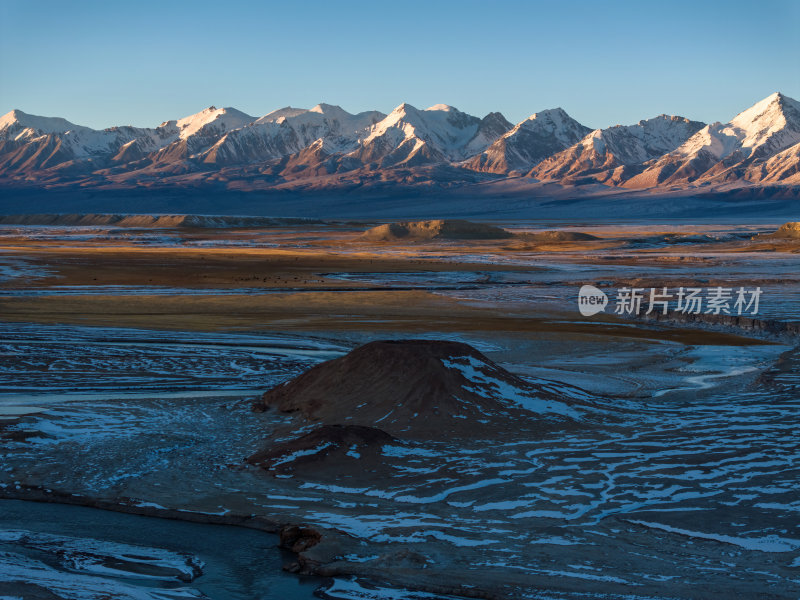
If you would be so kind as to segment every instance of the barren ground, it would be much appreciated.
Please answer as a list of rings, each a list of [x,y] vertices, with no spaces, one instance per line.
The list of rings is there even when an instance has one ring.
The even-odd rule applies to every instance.
[[[796,598],[800,593],[800,531],[798,527],[798,357],[795,339],[730,327],[676,326],[604,315],[583,319],[574,307],[578,286],[760,284],[767,318],[797,320],[797,243],[748,239],[768,227],[607,225],[581,229],[601,239],[533,246],[522,238],[498,242],[368,243],[358,238],[361,225],[296,229],[205,232],[7,228],[0,232],[0,408],[3,415],[0,484],[2,496],[99,505],[119,510],[276,530],[283,523],[305,523],[323,533],[322,542],[303,553],[304,566],[328,577],[325,594],[333,598],[378,598],[434,596],[510,598]],[[466,340],[508,370],[566,397],[589,394],[622,418],[595,427],[532,436],[527,426],[492,437],[401,443],[382,447],[382,471],[353,455],[351,464],[279,476],[245,464],[242,458],[307,430],[312,425],[296,415],[251,412],[251,401],[264,390],[366,341],[396,336]]]

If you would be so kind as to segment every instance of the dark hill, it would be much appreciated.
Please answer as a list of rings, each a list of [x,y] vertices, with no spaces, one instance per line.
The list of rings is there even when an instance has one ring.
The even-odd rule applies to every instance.
[[[421,340],[374,341],[355,349],[345,356],[317,365],[305,373],[265,393],[257,409],[275,408],[285,412],[299,412],[308,419],[325,424],[344,424],[378,428],[398,437],[422,439],[440,439],[451,435],[472,437],[485,427],[520,427],[532,423],[559,422],[563,425],[578,418],[580,412],[564,399],[504,370],[471,346],[457,342]]]

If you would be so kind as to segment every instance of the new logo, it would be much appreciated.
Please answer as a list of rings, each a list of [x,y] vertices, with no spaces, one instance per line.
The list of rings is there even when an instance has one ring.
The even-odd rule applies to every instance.
[[[584,316],[592,316],[605,310],[609,301],[607,296],[603,291],[592,285],[584,285],[579,289],[578,302],[579,312]]]

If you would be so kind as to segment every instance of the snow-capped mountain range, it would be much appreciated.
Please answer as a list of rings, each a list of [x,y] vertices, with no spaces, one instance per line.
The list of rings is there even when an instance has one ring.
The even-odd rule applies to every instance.
[[[480,118],[441,103],[422,110],[404,102],[387,115],[373,110],[354,115],[337,106],[322,103],[310,109],[286,107],[256,118],[233,108],[208,108],[188,117],[166,121],[153,129],[124,126],[95,131],[60,118],[35,116],[16,109],[0,117],[0,183],[117,187],[171,185],[206,182],[244,188],[324,188],[373,182],[448,186],[507,178],[575,185],[591,183],[620,188],[661,189],[689,188],[717,184],[750,186],[766,184],[799,185],[800,181],[800,103],[776,92],[724,123],[705,124],[679,116],[661,115],[629,125],[590,130],[559,108],[543,110],[514,125],[497,111]]]

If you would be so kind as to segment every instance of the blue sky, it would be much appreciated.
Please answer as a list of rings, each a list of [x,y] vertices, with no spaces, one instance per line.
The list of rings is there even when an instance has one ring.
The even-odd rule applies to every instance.
[[[480,116],[497,109],[514,123],[539,110],[560,106],[590,128],[629,123],[662,113],[677,114],[704,121],[725,120],[776,90],[800,100],[800,3],[795,0],[630,2],[592,1],[554,2],[397,0],[392,2],[317,2],[167,1],[153,2],[0,0],[0,114],[17,107],[29,113],[64,117],[77,123],[100,128],[123,123],[151,127],[166,119],[189,115],[210,105],[233,106],[256,116],[286,105],[310,107],[319,102],[338,104],[352,112],[375,108],[387,112],[405,100],[420,108],[442,102]]]

